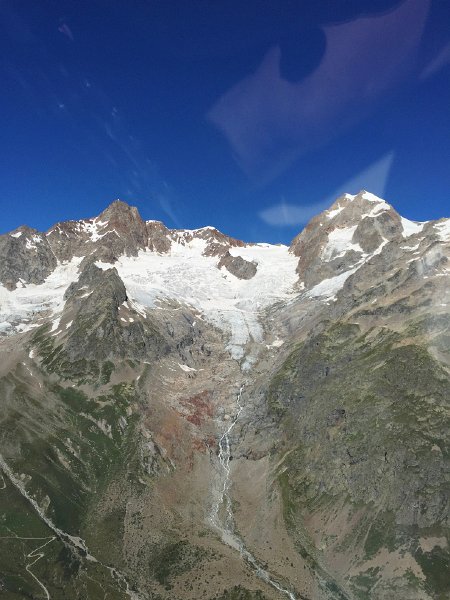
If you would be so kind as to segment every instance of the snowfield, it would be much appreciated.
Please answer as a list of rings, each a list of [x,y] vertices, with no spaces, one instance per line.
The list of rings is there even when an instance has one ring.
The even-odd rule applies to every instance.
[[[60,263],[42,285],[31,284],[25,285],[20,283],[15,290],[10,291],[0,284],[0,332],[9,332],[14,330],[23,332],[37,326],[34,322],[38,316],[61,314],[64,306],[64,301],[63,297],[67,287],[79,277],[78,267],[84,257],[74,257],[70,262]]]

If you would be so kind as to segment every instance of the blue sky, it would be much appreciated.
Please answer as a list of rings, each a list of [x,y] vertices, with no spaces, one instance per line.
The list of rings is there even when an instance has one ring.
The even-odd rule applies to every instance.
[[[163,220],[168,226],[192,228],[210,224],[245,240],[288,242],[313,214],[328,206],[339,193],[365,188],[386,198],[405,217],[421,220],[450,216],[450,3],[446,0],[238,0],[42,1],[4,0],[0,2],[0,116],[1,126],[0,183],[1,233],[25,223],[44,231],[58,220],[93,216],[118,197],[139,207],[142,217]]]

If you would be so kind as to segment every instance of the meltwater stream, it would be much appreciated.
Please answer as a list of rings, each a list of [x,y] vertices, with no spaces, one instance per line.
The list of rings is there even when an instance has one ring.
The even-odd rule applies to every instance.
[[[220,465],[223,471],[223,482],[217,499],[213,506],[210,519],[213,526],[221,532],[223,542],[237,550],[255,571],[260,578],[291,600],[297,600],[296,596],[289,590],[285,588],[275,580],[267,570],[263,568],[255,557],[246,547],[242,539],[236,534],[235,530],[231,497],[229,492],[231,484],[230,473],[230,462],[231,456],[230,435],[238,420],[243,408],[241,401],[242,393],[246,384],[243,384],[240,388],[236,398],[237,409],[233,417],[229,426],[223,434],[219,441],[219,451],[218,456]],[[223,516],[220,515],[221,511]]]

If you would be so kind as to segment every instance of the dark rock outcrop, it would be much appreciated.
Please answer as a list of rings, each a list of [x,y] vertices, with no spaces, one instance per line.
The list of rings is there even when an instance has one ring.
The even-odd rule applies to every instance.
[[[225,267],[231,274],[240,279],[248,280],[254,277],[257,271],[257,265],[253,262],[248,261],[240,256],[233,256],[227,251],[221,258],[218,264],[218,269]]]
[[[133,318],[121,319],[119,315],[121,308],[127,301],[126,289],[115,268],[103,270],[91,263],[86,266],[77,282],[72,284],[68,289],[65,296],[66,300],[65,312],[74,315],[64,347],[65,351],[71,362],[82,358],[87,359],[104,360],[114,358],[134,358],[152,360],[168,351],[168,345],[149,317],[144,320]]]

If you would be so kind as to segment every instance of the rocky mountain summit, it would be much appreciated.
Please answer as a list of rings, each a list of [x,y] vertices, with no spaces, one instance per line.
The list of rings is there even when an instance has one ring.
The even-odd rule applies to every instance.
[[[9,289],[14,289],[20,281],[24,283],[43,283],[59,262],[69,261],[76,257],[82,256],[88,261],[102,260],[113,263],[121,256],[137,256],[140,251],[149,250],[164,254],[169,252],[173,244],[185,245],[195,239],[205,241],[204,256],[221,256],[229,247],[242,246],[242,242],[231,238],[210,227],[192,231],[184,230],[169,230],[161,222],[155,221],[144,222],[136,209],[117,199],[96,218],[77,221],[69,221],[57,224],[44,233],[25,226],[20,227],[7,235],[1,236],[2,267],[0,274],[0,282]]]
[[[24,225],[0,237],[0,591],[4,598],[205,600],[442,600],[450,597],[450,318],[450,219],[415,223],[401,217],[388,203],[364,190],[354,196],[347,193],[305,227],[289,246],[239,242],[212,227],[176,231],[157,221],[143,221],[136,208],[116,200],[96,218],[59,223],[43,233]]]

